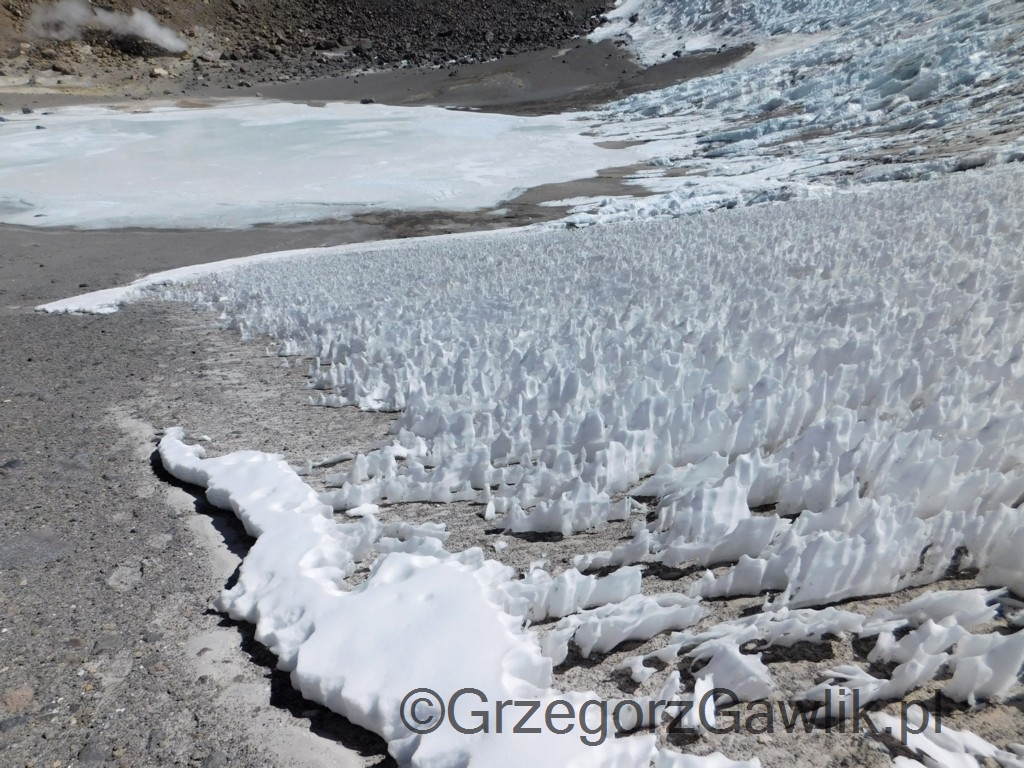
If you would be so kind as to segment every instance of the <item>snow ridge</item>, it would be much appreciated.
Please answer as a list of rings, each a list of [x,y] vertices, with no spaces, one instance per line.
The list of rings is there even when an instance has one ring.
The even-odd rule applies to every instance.
[[[238,582],[219,597],[215,606],[236,619],[256,624],[256,638],[278,656],[278,667],[291,673],[292,684],[307,698],[327,706],[388,740],[390,752],[405,765],[425,766],[451,760],[463,765],[518,766],[525,757],[543,761],[560,754],[565,765],[606,766],[649,763],[654,757],[653,734],[594,746],[548,733],[539,738],[515,736],[515,752],[503,743],[509,736],[465,736],[447,725],[425,736],[411,732],[400,717],[403,696],[416,687],[427,687],[449,696],[461,688],[478,688],[495,698],[552,700],[563,696],[551,688],[551,660],[542,656],[536,636],[523,630],[520,620],[501,609],[514,573],[475,548],[453,556],[395,552],[378,556],[366,581],[354,589],[345,582],[357,563],[366,560],[384,529],[369,511],[353,524],[334,523],[331,511],[280,456],[247,450],[209,459],[201,446],[185,445],[183,429],[169,428],[159,443],[162,465],[177,478],[204,488],[211,504],[234,512],[257,540],[241,566]],[[596,695],[572,692],[564,696],[577,704]],[[436,621],[440,609],[446,620]]]

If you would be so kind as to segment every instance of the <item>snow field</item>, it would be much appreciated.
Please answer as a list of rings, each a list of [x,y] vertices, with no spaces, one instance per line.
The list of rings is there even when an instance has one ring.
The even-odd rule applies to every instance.
[[[1015,691],[1024,656],[1021,632],[992,630],[1018,618],[1007,588],[1022,596],[1020,503],[1024,493],[1022,216],[1023,174],[1009,169],[802,203],[581,230],[503,232],[312,251],[242,265],[157,289],[162,296],[214,305],[243,336],[272,335],[285,355],[310,355],[311,403],[401,412],[389,446],[357,456],[330,480],[336,489],[317,495],[278,457],[249,453],[205,460],[171,431],[160,445],[169,472],[206,488],[213,504],[233,509],[259,539],[220,606],[251,623],[302,692],[385,737],[403,764],[513,765],[559,752],[564,765],[697,765],[696,758],[663,750],[648,733],[577,752],[578,739],[466,737],[445,729],[417,738],[396,723],[398,698],[418,685],[465,680],[494,698],[519,691],[554,697],[551,673],[575,646],[584,657],[668,632],[668,644],[621,664],[636,681],[653,681],[659,667],[701,664],[696,691],[728,686],[747,701],[777,694],[773,670],[743,644],[788,646],[834,636],[875,639],[869,661],[891,665],[887,678],[853,662],[822,669],[797,698],[836,703],[856,687],[862,702],[895,700],[932,685],[957,702],[983,706]],[[542,562],[520,573],[472,550],[447,552],[444,524],[382,527],[376,507],[416,501],[476,503],[483,527],[574,536],[622,520],[633,527],[632,539],[608,551],[580,552],[573,568],[553,573]],[[952,574],[974,579],[973,589],[935,592],[867,614],[824,605],[943,581]],[[698,570],[685,592],[648,593],[636,563]],[[707,623],[706,599],[764,595],[763,612],[737,620]],[[346,581],[356,562],[374,563],[369,578],[356,588]],[[678,670],[661,682],[662,698],[682,689]],[[346,511],[359,522],[335,523],[332,511]]]

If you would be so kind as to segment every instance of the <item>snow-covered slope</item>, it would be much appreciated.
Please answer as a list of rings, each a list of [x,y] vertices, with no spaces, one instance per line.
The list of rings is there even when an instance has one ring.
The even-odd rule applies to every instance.
[[[403,594],[447,594],[452,610],[481,603],[448,630],[506,638],[460,647],[459,661],[485,681],[500,668],[514,668],[540,699],[553,694],[549,668],[565,660],[570,643],[586,656],[676,628],[667,645],[624,664],[637,681],[648,681],[662,664],[704,664],[697,686],[724,685],[748,699],[774,695],[778,682],[761,656],[739,651],[752,640],[769,647],[850,635],[875,642],[869,661],[889,665],[887,675],[852,662],[818,668],[823,684],[806,678],[800,698],[836,705],[855,688],[862,703],[900,699],[940,678],[945,695],[967,703],[997,700],[1017,689],[1024,643],[1002,589],[1024,595],[1020,506],[1024,493],[1024,275],[1021,270],[1024,173],[1003,170],[822,200],[574,231],[508,232],[307,252],[161,288],[162,295],[219,306],[244,335],[268,333],[280,339],[281,353],[312,355],[313,403],[401,411],[390,445],[358,457],[332,480],[337,490],[317,496],[276,458],[257,453],[203,461],[172,432],[160,447],[168,470],[207,488],[212,502],[235,509],[254,534],[281,531],[251,552],[238,585],[221,599],[226,611],[252,622],[301,690],[385,736],[403,761],[470,755],[470,764],[495,765],[504,740],[460,740],[442,731],[418,741],[394,725],[393,698],[418,672],[373,655],[400,629],[442,641],[445,633],[429,612],[359,626],[377,639],[365,646],[341,629],[363,593],[378,595],[402,617]],[[476,550],[447,553],[436,528],[387,533],[373,521],[377,503],[475,501],[482,527],[573,536],[626,519],[633,537],[610,551],[587,552],[580,536],[576,571],[511,573]],[[931,584],[958,573],[975,578],[977,590],[932,593],[872,614],[821,606]],[[763,612],[689,631],[702,614],[702,599],[765,594]],[[681,593],[646,594],[630,563],[696,570]],[[609,764],[645,765],[655,757],[653,742],[640,734],[621,741]],[[389,682],[367,700],[357,680],[373,665],[385,664]],[[345,583],[354,562],[379,556],[370,578],[354,592]],[[363,517],[346,526],[330,521],[330,507]],[[658,683],[671,698],[681,685],[676,672]],[[541,635],[517,622],[559,620]],[[580,764],[603,764],[603,751],[583,752]],[[579,572],[611,572],[607,585]]]

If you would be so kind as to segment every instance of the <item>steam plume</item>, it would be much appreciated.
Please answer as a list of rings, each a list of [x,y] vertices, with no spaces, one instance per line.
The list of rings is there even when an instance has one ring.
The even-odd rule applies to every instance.
[[[144,39],[170,52],[186,51],[187,43],[177,32],[162,25],[148,12],[135,8],[130,15],[91,7],[85,0],[61,0],[53,4],[36,7],[28,25],[29,31],[36,36],[50,39],[65,40],[77,38],[83,28],[100,29],[123,35],[131,35]]]

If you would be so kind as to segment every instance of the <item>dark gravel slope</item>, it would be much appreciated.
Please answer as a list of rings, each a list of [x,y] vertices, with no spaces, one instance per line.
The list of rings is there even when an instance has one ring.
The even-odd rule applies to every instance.
[[[247,64],[246,72],[255,78],[304,77],[361,69],[401,66],[430,66],[491,60],[510,54],[539,50],[588,33],[600,24],[603,13],[614,4],[613,0],[505,0],[496,3],[477,0],[294,0],[203,0],[114,0],[96,5],[126,13],[137,7],[152,13],[158,21],[188,37],[199,67],[203,68],[212,48],[217,59]],[[65,42],[33,40],[27,30],[35,7],[48,4],[26,0],[12,0],[0,5],[0,66],[8,58],[7,70],[14,72],[14,59],[28,55],[27,70],[45,68],[55,62],[67,72],[83,72],[98,66],[100,72],[122,69],[129,61],[168,55],[165,51],[133,38],[120,38],[88,29],[83,35],[97,61],[85,61],[76,47]],[[18,46],[26,40],[35,44],[26,49]]]
[[[238,15],[266,28],[263,38],[293,52],[306,45],[324,49],[351,47],[355,56],[364,61],[390,65],[405,61],[414,64],[441,63],[467,57],[483,60],[546,47],[574,36],[587,34],[596,26],[606,4],[598,0],[505,0],[499,4],[474,0],[407,0],[401,3],[382,0],[349,0],[343,3],[324,0],[304,0],[294,3],[254,2],[235,0],[243,11]]]

